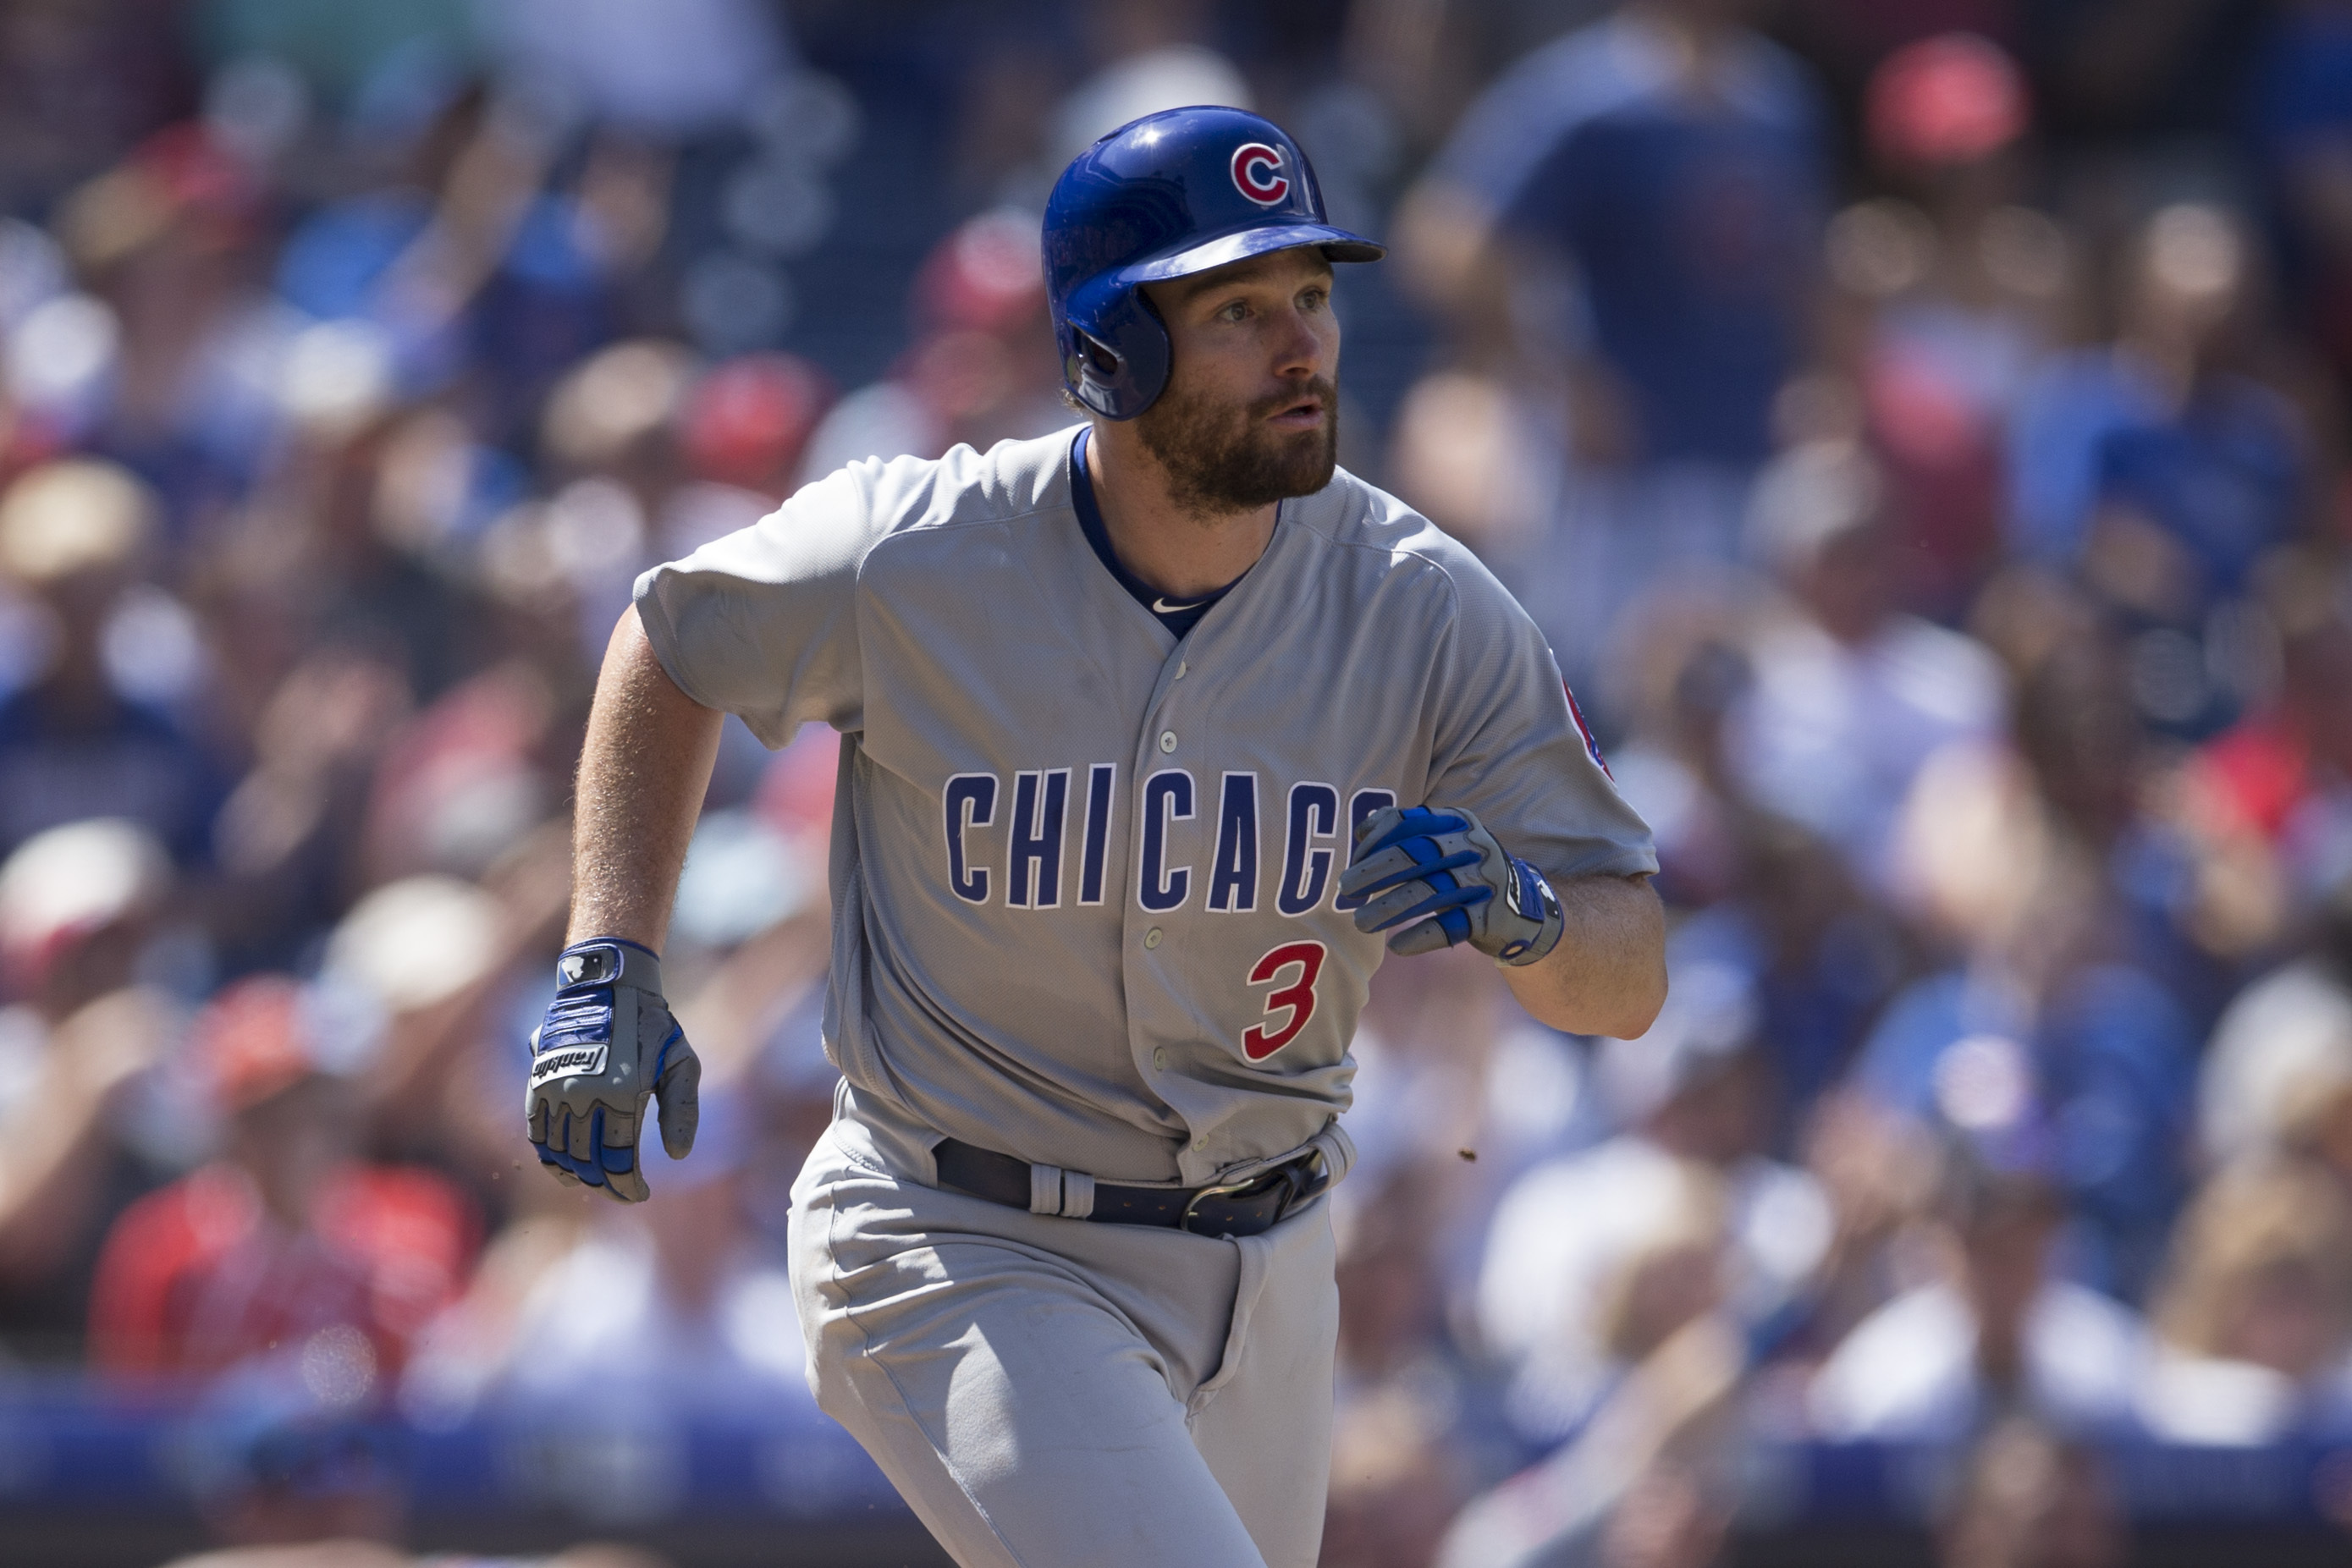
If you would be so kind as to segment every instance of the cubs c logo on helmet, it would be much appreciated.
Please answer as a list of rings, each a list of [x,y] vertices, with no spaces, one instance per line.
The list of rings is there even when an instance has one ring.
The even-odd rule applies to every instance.
[[[1234,185],[1246,198],[1258,204],[1271,206],[1283,201],[1290,193],[1291,181],[1283,172],[1282,155],[1276,149],[1261,142],[1250,142],[1236,148],[1229,166]]]

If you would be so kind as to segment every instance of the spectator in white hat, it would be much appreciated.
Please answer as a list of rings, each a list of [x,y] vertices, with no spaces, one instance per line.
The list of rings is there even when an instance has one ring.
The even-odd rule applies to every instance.
[[[119,643],[110,658],[110,633],[157,529],[157,502],[146,485],[115,464],[79,458],[47,463],[21,476],[0,497],[0,582],[29,599],[46,632],[46,656],[29,685],[0,700],[0,854],[45,829],[95,816],[122,817],[152,829],[183,864],[207,857],[211,821],[226,788],[216,765],[173,716],[126,691]]]
[[[100,819],[51,829],[32,838],[0,865],[0,1343],[33,1360],[72,1351],[79,1343],[95,1247],[111,1216],[160,1178],[129,1126],[127,1090],[176,1030],[175,1010],[163,996],[132,981],[137,960],[172,890],[171,866],[162,846],[147,830],[120,819]]]

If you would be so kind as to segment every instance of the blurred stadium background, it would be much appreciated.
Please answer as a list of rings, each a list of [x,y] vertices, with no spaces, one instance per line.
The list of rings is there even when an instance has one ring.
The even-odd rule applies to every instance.
[[[566,898],[566,794],[598,650],[636,571],[744,522],[839,462],[1035,434],[1065,423],[1036,267],[1035,212],[1054,171],[1100,131],[1180,102],[1251,104],[1300,136],[1339,221],[1388,237],[1391,261],[1344,277],[1343,459],[1474,545],[1541,619],[1663,852],[1675,995],[1636,1046],[1537,1028],[1471,954],[1389,967],[1358,1041],[1357,1173],[1338,1197],[1343,1326],[1328,1568],[1665,1568],[1839,1563],[2005,1568],[2345,1561],[2352,1521],[2352,4],[2333,0],[11,0],[0,28],[0,1554],[23,1563],[376,1565],[501,1553],[570,1566],[943,1562],[806,1391],[778,1249],[785,1185],[829,1110],[819,1039],[832,736],[769,755],[732,725],[681,895],[669,974],[709,1072],[703,1145],[626,1213],[526,1169],[516,1106]]]

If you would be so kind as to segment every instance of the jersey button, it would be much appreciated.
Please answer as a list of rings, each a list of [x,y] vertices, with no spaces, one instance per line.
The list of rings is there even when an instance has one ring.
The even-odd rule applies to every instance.
[[[1144,937],[1144,946],[1149,949],[1155,949],[1160,945],[1163,936],[1162,928],[1153,927],[1148,930]]]
[[[1167,1064],[1167,1052],[1165,1047],[1154,1049],[1152,1056],[1152,1063],[1155,1070],[1165,1071]]]
[[[1188,662],[1180,661],[1180,665],[1173,678],[1179,680],[1183,679],[1188,672],[1189,666]]]
[[[1204,1151],[1208,1141],[1204,1134],[1195,1139],[1192,1145],[1193,1151]]]
[[[1174,731],[1167,730],[1162,733],[1159,739],[1159,748],[1164,754],[1171,754],[1177,748],[1178,737]]]

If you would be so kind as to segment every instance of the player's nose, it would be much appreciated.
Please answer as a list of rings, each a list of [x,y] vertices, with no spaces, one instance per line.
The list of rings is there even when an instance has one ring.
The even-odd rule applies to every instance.
[[[1295,307],[1282,315],[1280,329],[1276,333],[1274,371],[1284,379],[1328,374],[1335,331],[1328,329],[1328,316],[1319,318]]]

